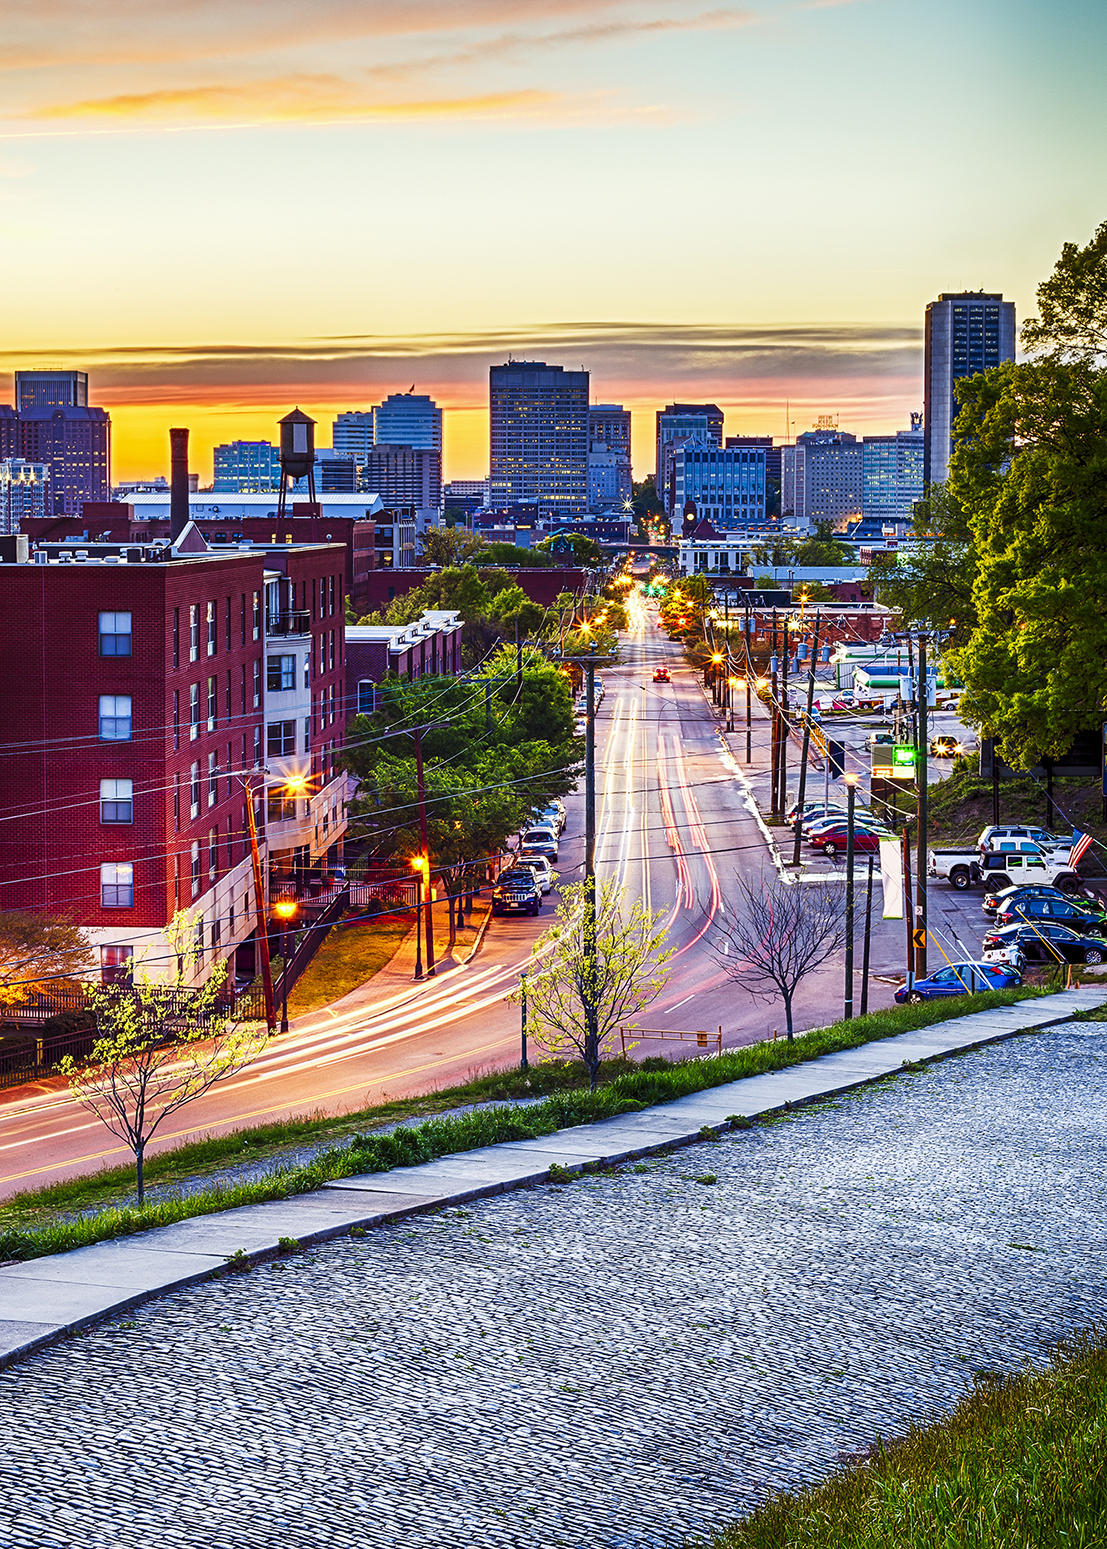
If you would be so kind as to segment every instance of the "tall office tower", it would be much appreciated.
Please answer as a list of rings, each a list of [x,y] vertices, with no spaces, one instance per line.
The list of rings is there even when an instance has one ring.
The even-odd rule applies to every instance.
[[[49,468],[45,464],[29,462],[21,458],[11,457],[0,461],[0,534],[20,533],[22,520],[41,518],[50,515],[49,498]]]
[[[442,411],[428,395],[416,395],[413,391],[405,394],[391,394],[374,411],[374,442],[380,443],[442,450]]]
[[[664,505],[666,514],[671,516],[674,508],[673,477],[671,462],[667,449],[676,443],[694,436],[711,446],[721,447],[723,442],[723,411],[715,404],[693,404],[673,403],[658,411],[656,417],[656,449],[655,476],[657,493]]]
[[[22,447],[20,418],[10,404],[0,404],[0,460],[19,456]]]
[[[693,436],[669,446],[673,475],[674,509],[682,513],[688,501],[694,502],[697,516],[708,518],[718,530],[733,530],[764,524],[766,509],[766,449],[761,445],[717,447],[705,437]]]
[[[774,445],[773,435],[757,436],[728,436],[725,440],[725,448],[765,448],[765,515],[769,517],[779,516],[780,511],[782,448]]]
[[[540,362],[512,362],[490,368],[490,505],[497,508],[520,504],[535,504],[539,518],[574,518],[584,514],[588,503],[588,462],[589,372],[570,371]]]
[[[863,509],[863,448],[852,434],[827,427],[821,427],[801,434],[794,445],[782,447],[782,517],[801,530],[812,529],[818,522],[828,522],[840,530],[847,520],[861,516]]]
[[[921,414],[912,413],[910,429],[886,436],[865,436],[863,443],[863,516],[887,523],[908,522],[912,519],[914,505],[924,497],[924,437]]]
[[[364,464],[358,471],[362,492],[378,494],[384,506],[391,510],[413,508],[418,511],[437,511],[442,505],[441,454],[437,449],[400,444],[377,443],[370,451]]]
[[[337,416],[332,426],[332,447],[335,452],[352,454],[357,465],[362,467],[375,439],[374,427],[375,411],[371,408],[363,411],[346,411]]]
[[[215,446],[213,453],[214,476],[213,493],[261,493],[278,490],[280,481],[280,450],[268,441],[238,441]]]
[[[80,515],[85,501],[104,502],[111,499],[110,464],[110,417],[105,409],[97,407],[41,407],[21,409],[21,453],[26,460],[49,465],[52,515]]]
[[[88,406],[88,373],[59,370],[29,370],[15,372],[16,413],[31,409],[84,408]]]
[[[1015,303],[1003,301],[1002,295],[982,292],[942,293],[937,301],[927,304],[925,318],[924,408],[924,479],[926,484],[943,482],[947,478],[954,422],[960,409],[954,394],[957,381],[1014,359],[1016,339]]]
[[[631,413],[620,405],[594,405],[589,408],[588,501],[590,511],[622,504],[631,499],[633,492],[631,454]]]

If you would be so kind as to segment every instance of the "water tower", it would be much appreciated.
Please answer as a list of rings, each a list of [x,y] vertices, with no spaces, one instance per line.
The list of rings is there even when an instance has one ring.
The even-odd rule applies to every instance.
[[[316,501],[314,474],[314,460],[315,456],[314,435],[315,422],[297,408],[280,420],[280,483],[278,507],[278,519],[285,515],[288,480],[307,477],[309,497],[313,507]]]

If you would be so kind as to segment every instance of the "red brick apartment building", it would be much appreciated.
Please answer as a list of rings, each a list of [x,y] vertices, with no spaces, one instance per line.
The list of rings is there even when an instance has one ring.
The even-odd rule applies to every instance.
[[[0,706],[0,906],[69,914],[87,928],[107,975],[142,957],[149,976],[173,968],[166,928],[178,910],[187,911],[207,971],[213,958],[243,952],[239,968],[250,969],[257,916],[247,826],[246,787],[254,792],[263,863],[274,875],[307,878],[339,862],[345,825],[346,777],[334,771],[344,727],[344,550],[342,544],[254,545],[211,551],[193,526],[174,545],[58,544],[28,549],[25,537],[0,539],[0,661],[8,687]]]

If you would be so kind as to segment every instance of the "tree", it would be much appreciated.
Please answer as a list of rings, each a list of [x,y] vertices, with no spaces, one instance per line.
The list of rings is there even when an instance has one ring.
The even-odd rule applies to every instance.
[[[530,600],[522,588],[515,584],[497,593],[490,603],[489,614],[501,628],[506,638],[517,630],[520,641],[537,633],[546,622],[546,611],[541,605]]]
[[[971,632],[947,657],[966,686],[960,713],[999,741],[1002,758],[1019,768],[1068,751],[1077,732],[1098,727],[1107,715],[1107,553],[1107,375],[1082,360],[1067,362],[1051,355],[1035,363],[1010,363],[960,383],[956,446],[950,464],[950,491],[964,510],[978,556]]]
[[[483,547],[481,536],[461,527],[428,529],[422,536],[420,546],[420,557],[423,564],[453,567],[463,565]]]
[[[856,563],[856,554],[853,548],[837,539],[834,534],[829,520],[817,522],[815,535],[796,547],[794,556],[796,563],[802,566],[820,567]]]
[[[182,966],[172,982],[109,986],[89,992],[88,1003],[98,1025],[90,1056],[79,1061],[68,1055],[59,1066],[77,1100],[130,1149],[135,1158],[137,1203],[144,1203],[144,1154],[161,1123],[251,1061],[266,1041],[264,1025],[232,1022],[217,1004],[227,972],[225,963],[219,963],[201,989],[186,988]],[[185,945],[192,939],[188,917],[178,914],[169,931],[171,946],[182,965],[195,964],[197,951]]]
[[[910,541],[895,552],[875,557],[869,573],[878,601],[898,610],[905,624],[950,632],[951,645],[966,642],[977,622],[974,588],[979,567],[976,543],[967,514],[946,484],[931,485],[926,499],[916,506]]]
[[[534,948],[539,959],[550,949],[543,968],[527,979],[528,1029],[538,1044],[553,1053],[582,1059],[594,1091],[607,1040],[655,999],[665,985],[673,949],[664,949],[663,911],[647,912],[636,898],[628,920],[624,920],[620,905],[621,887],[613,880],[598,885],[583,883],[563,885],[554,923]]]
[[[1038,356],[1049,355],[1062,362],[1084,361],[1092,363],[1107,355],[1107,225],[1102,223],[1086,247],[1078,248],[1074,243],[1065,243],[1052,275],[1037,287],[1038,317],[1028,319],[1021,328],[1022,344],[1029,354]]]
[[[574,531],[544,540],[533,552],[547,555],[547,564],[559,557],[553,553],[552,545],[560,539],[568,541],[571,551],[571,564],[592,568],[600,566],[604,563],[603,551],[599,543],[589,536]]]
[[[794,884],[775,877],[772,881],[751,881],[735,876],[737,909],[717,921],[712,944],[728,977],[763,999],[779,995],[784,1005],[788,1042],[793,1040],[793,1001],[801,981],[843,945],[845,938],[845,889],[838,884]]]
[[[63,981],[80,977],[91,964],[91,944],[83,929],[70,920],[19,910],[0,911],[0,1005],[13,1005],[34,992],[47,990]]]

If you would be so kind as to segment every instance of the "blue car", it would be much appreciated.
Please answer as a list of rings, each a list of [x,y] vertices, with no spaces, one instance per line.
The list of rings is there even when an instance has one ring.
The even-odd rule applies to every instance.
[[[982,991],[1015,988],[1022,983],[1021,974],[1011,966],[1001,963],[977,962],[973,963],[957,963],[944,967],[926,979],[918,980],[909,988],[906,984],[895,991],[894,999],[897,1004],[920,1004],[926,1001]]]

